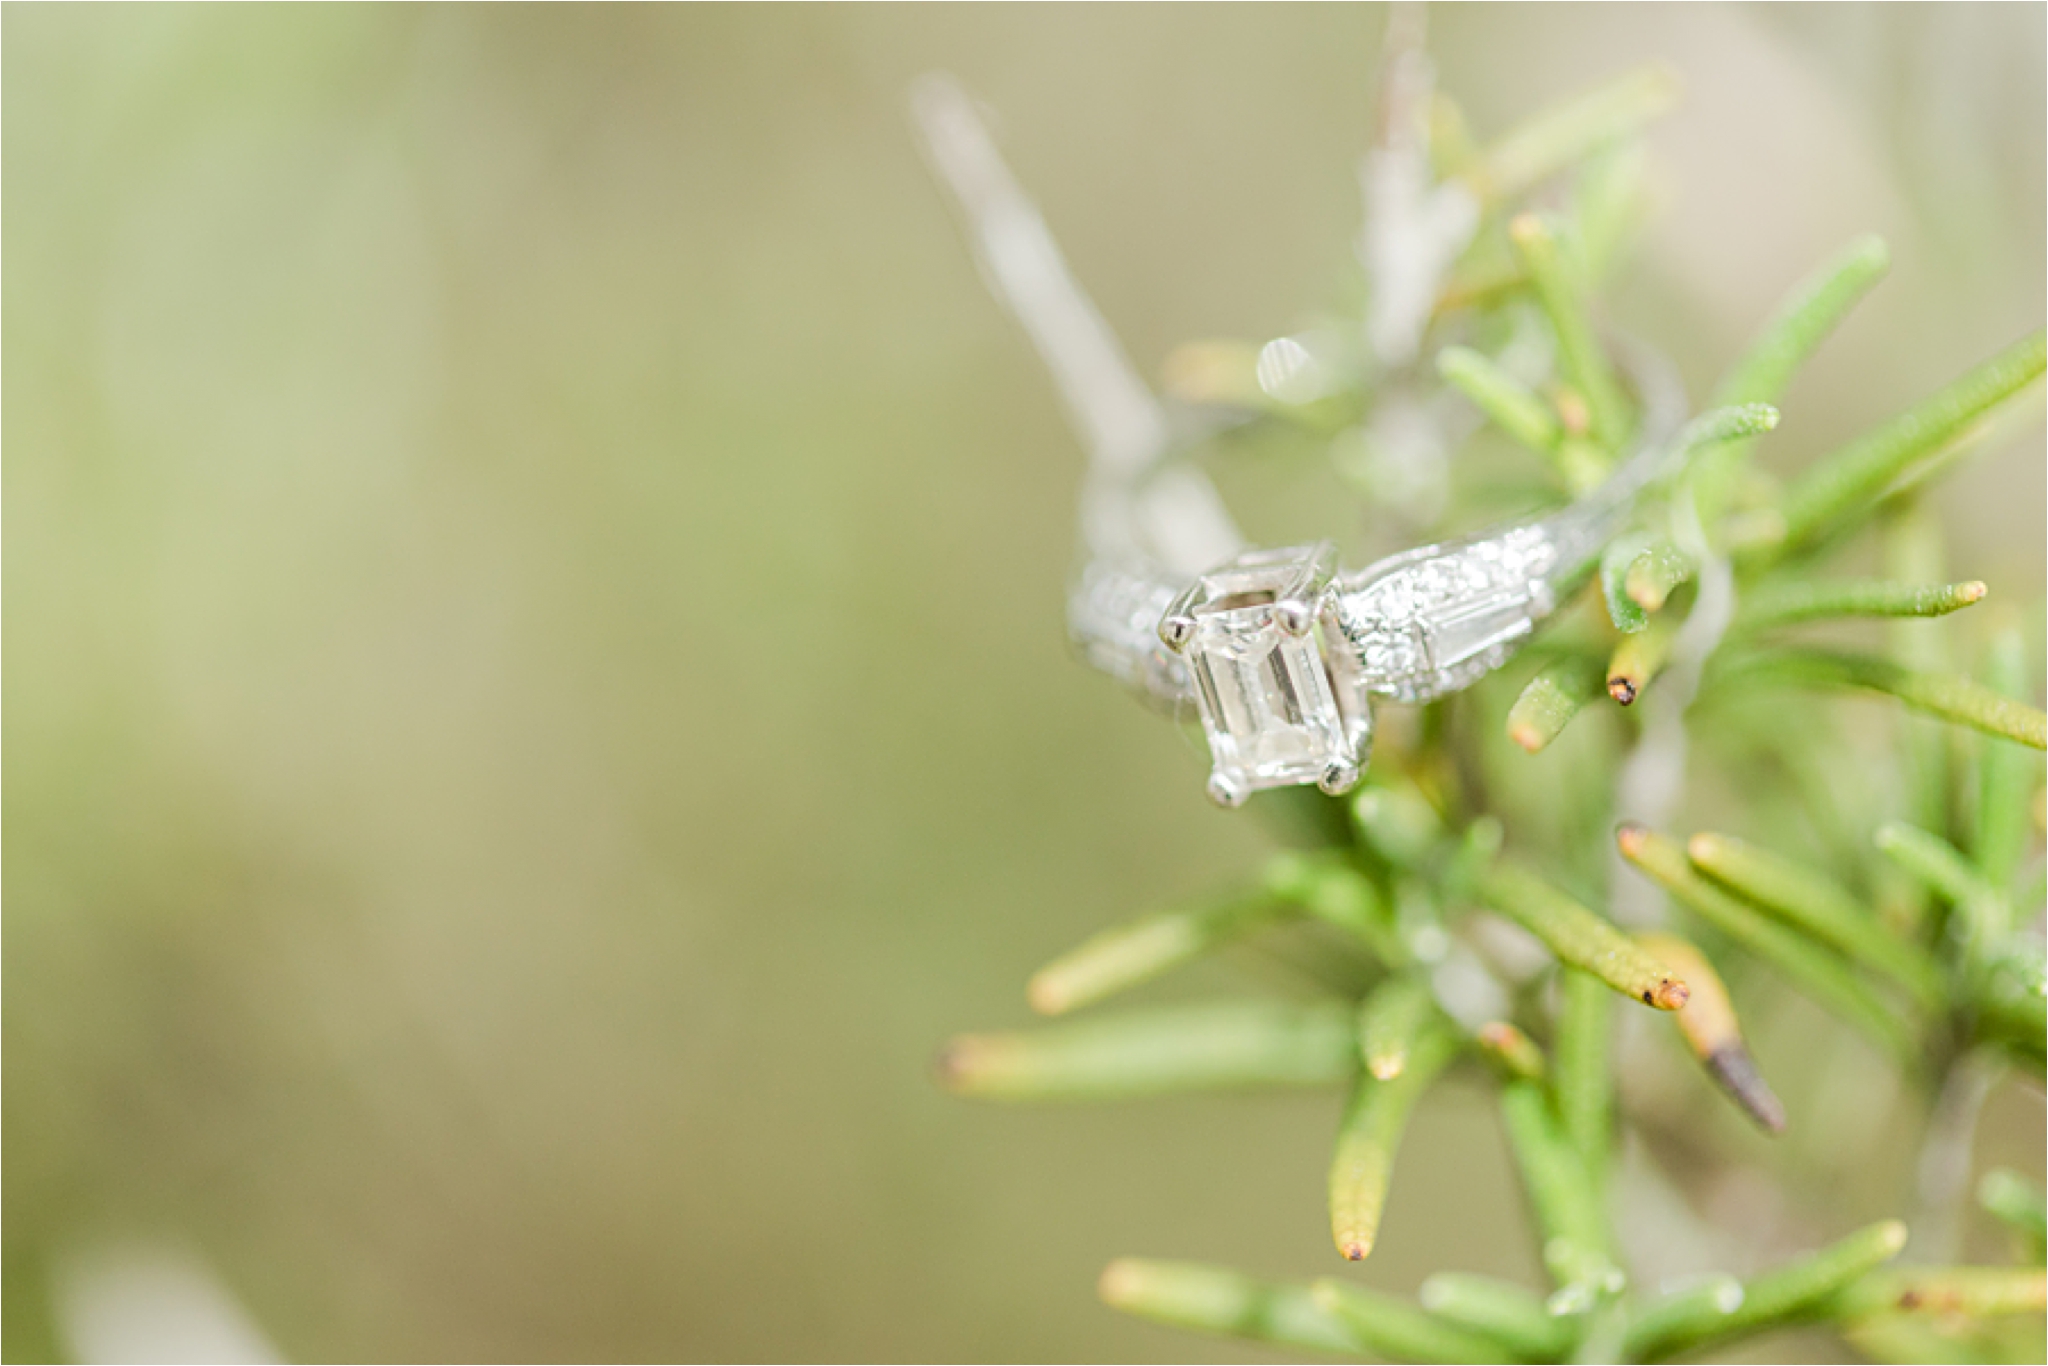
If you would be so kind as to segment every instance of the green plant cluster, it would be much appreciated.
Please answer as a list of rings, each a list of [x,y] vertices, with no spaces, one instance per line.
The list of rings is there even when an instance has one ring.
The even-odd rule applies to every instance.
[[[1371,1254],[1408,1114],[1437,1079],[1458,1068],[1490,1079],[1551,1282],[1541,1290],[1460,1273],[1433,1276],[1413,1302],[1342,1279],[1273,1285],[1221,1268],[1126,1258],[1102,1274],[1102,1298],[1133,1315],[1313,1351],[1421,1361],[1664,1360],[1792,1324],[1826,1324],[1885,1360],[2040,1359],[2044,1195],[2015,1173],[1994,1172],[1980,1198],[2014,1232],[2015,1260],[2006,1266],[1894,1266],[1908,1229],[1886,1220],[1745,1281],[1721,1275],[1663,1291],[1632,1281],[1615,1230],[1615,1012],[1655,1010],[1734,1105],[1768,1132],[1786,1115],[1746,1042],[1724,979],[1802,996],[1869,1040],[1925,1096],[1963,1062],[2044,1071],[2041,833],[2047,716],[2026,701],[2039,685],[2020,628],[1996,630],[1976,667],[1924,620],[1972,607],[1986,585],[1952,580],[1921,490],[2028,410],[2045,358],[2039,331],[1779,482],[1751,458],[1793,373],[1887,269],[1884,244],[1865,237],[1799,284],[1731,367],[1687,440],[1699,449],[1607,552],[1574,604],[1512,668],[1457,698],[1384,718],[1366,786],[1343,800],[1304,790],[1256,799],[1296,840],[1244,883],[1102,933],[1042,969],[1029,983],[1035,1009],[1064,1017],[1282,923],[1311,924],[1369,966],[1354,991],[1099,1013],[1021,1033],[961,1037],[941,1055],[942,1080],[959,1094],[1005,1100],[1111,1099],[1260,1084],[1349,1088],[1326,1176],[1333,1245],[1352,1262]],[[1633,134],[1674,96],[1669,76],[1653,69],[1600,89],[1479,148],[1440,96],[1431,111],[1433,169],[1483,206],[1479,232],[1445,277],[1415,373],[1436,395],[1461,394],[1503,436],[1537,458],[1560,499],[1594,486],[1630,446],[1638,413],[1590,300],[1639,207]],[[1600,710],[1622,732],[1678,673],[1688,780],[1745,781],[1746,829],[1817,831],[1797,856],[1767,838],[1610,825],[1625,744],[1534,783],[1528,757]],[[1386,377],[1360,369],[1349,389],[1293,404],[1261,395],[1248,370],[1255,350],[1208,344],[1173,367],[1180,397],[1324,435],[1357,423]],[[1891,749],[1868,763],[1903,803],[1891,822],[1859,826],[1834,791],[1830,692],[1889,697]],[[1661,928],[1611,913],[1616,883],[1639,874],[1667,894]],[[1549,377],[1531,383],[1497,356],[1506,338],[1534,327],[1549,341]],[[1882,646],[1853,651],[1812,638],[1843,618],[1890,618]],[[1517,972],[1496,951],[1504,919],[1543,945],[1547,968]],[[1853,578],[1833,568],[1843,549],[1874,536],[1883,574]],[[1447,968],[1485,975],[1496,1001],[1446,990]]]

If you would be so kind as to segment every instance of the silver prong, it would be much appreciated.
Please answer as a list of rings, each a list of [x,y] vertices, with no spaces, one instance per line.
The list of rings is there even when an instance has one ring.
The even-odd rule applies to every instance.
[[[1357,764],[1347,761],[1338,761],[1327,766],[1318,780],[1318,786],[1325,793],[1334,796],[1341,795],[1356,786],[1361,776],[1361,770]]]
[[[1275,619],[1283,631],[1292,636],[1299,637],[1307,635],[1314,625],[1316,614],[1315,604],[1288,597],[1275,603],[1273,610]]]
[[[1176,653],[1181,652],[1191,638],[1195,623],[1194,612],[1205,597],[1204,578],[1197,577],[1183,588],[1166,608],[1157,630],[1159,637],[1168,648]]]
[[[1319,600],[1332,583],[1337,565],[1337,554],[1334,542],[1325,540],[1309,546],[1300,568],[1282,592],[1284,598],[1298,602],[1314,602]]]
[[[1241,806],[1249,796],[1249,790],[1237,780],[1219,771],[1212,771],[1206,789],[1209,796],[1217,805],[1227,808],[1235,808]]]

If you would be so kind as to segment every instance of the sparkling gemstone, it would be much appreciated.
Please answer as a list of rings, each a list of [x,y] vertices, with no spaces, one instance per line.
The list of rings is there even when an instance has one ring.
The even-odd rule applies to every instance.
[[[1246,791],[1317,781],[1330,766],[1351,762],[1351,751],[1342,716],[1313,634],[1296,638],[1281,630],[1268,603],[1219,609],[1200,614],[1187,653],[1197,685],[1198,703],[1216,774],[1226,783]]]
[[[1184,651],[1212,758],[1212,788],[1232,802],[1264,788],[1319,782],[1332,772],[1356,767],[1370,717],[1347,717],[1319,643],[1320,622],[1301,636],[1289,634],[1278,621],[1275,606],[1300,586],[1301,565],[1279,560],[1263,562],[1240,561],[1204,577],[1192,612],[1194,627]]]
[[[1413,616],[1416,609],[1415,597],[1407,579],[1396,575],[1380,585],[1374,596],[1374,604],[1380,613],[1390,620],[1403,621]]]

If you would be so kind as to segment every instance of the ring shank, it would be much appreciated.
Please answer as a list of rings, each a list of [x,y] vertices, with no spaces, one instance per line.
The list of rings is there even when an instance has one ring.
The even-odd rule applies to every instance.
[[[1338,577],[1322,620],[1326,649],[1342,650],[1367,692],[1405,702],[1424,702],[1465,687],[1502,664],[1562,599],[1628,515],[1641,491],[1663,473],[1685,410],[1683,391],[1665,361],[1648,348],[1622,339],[1618,348],[1642,409],[1637,451],[1587,498],[1543,518],[1458,540],[1415,548]],[[1138,549],[1140,527],[1128,526],[1115,555],[1098,555],[1083,568],[1069,598],[1069,635],[1087,662],[1176,714],[1193,702],[1192,680],[1186,665],[1156,634],[1163,616],[1194,575],[1169,571]],[[1131,512],[1147,503],[1149,490],[1139,489],[1118,500]],[[1183,465],[1167,469],[1174,481],[1207,480]]]

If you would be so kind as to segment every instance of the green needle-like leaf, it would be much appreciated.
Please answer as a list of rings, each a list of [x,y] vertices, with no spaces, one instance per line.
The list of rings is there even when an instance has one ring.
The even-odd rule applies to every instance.
[[[1462,346],[1447,346],[1437,355],[1438,374],[1475,404],[1504,433],[1550,460],[1555,460],[1557,448],[1564,435],[1561,423],[1546,402],[1483,354]]]
[[[1626,402],[1606,353],[1598,342],[1586,303],[1582,278],[1557,238],[1555,228],[1534,214],[1522,214],[1510,224],[1509,234],[1555,334],[1563,373],[1587,404],[1590,434],[1609,456],[1621,448],[1630,428]]]
[[[1505,1077],[1541,1083],[1549,1076],[1549,1066],[1540,1048],[1518,1027],[1507,1021],[1494,1021],[1481,1027],[1475,1036],[1475,1041],[1484,1056],[1497,1065]]]
[[[1759,630],[1819,619],[1855,617],[1938,617],[1957,611],[1981,601],[1988,589],[1979,581],[1927,586],[1863,580],[1818,582],[1787,580],[1758,588],[1745,596],[1735,621],[1736,630]]]
[[[1481,884],[1481,898],[1541,939],[1561,961],[1590,974],[1622,994],[1663,1011],[1680,1009],[1688,998],[1685,983],[1628,936],[1565,893],[1518,866],[1504,861],[1497,863]]]
[[[1553,1087],[1565,1134],[1578,1153],[1594,1191],[1605,1190],[1613,1119],[1613,1087],[1611,1047],[1614,996],[1603,981],[1583,971],[1566,969],[1561,980],[1561,1004],[1554,1047],[1555,1075]]]
[[[1040,970],[1028,984],[1028,998],[1035,1009],[1047,1015],[1063,1014],[1154,978],[1278,918],[1292,908],[1261,889],[1238,891],[1195,905],[1163,911],[1099,934]]]
[[[1725,1336],[1724,1326],[1744,1302],[1744,1287],[1735,1277],[1715,1272],[1668,1291],[1638,1310],[1626,1329],[1622,1359],[1630,1361],[1654,1361],[1662,1351],[1679,1350],[1685,1344]]]
[[[1352,800],[1352,810],[1358,829],[1369,845],[1398,868],[1415,868],[1426,862],[1446,837],[1442,821],[1420,792],[1407,783],[1373,783],[1362,788]]]
[[[1652,541],[1639,551],[1625,570],[1624,589],[1627,597],[1648,613],[1660,610],[1674,590],[1692,577],[1695,567],[1691,559],[1668,542]]]
[[[1903,1024],[1840,959],[1726,892],[1697,872],[1677,844],[1640,826],[1626,824],[1617,832],[1617,843],[1625,858],[1672,894],[1684,906],[1776,968],[1796,986],[1886,1046],[1898,1058],[1912,1057],[1915,1047]]]
[[[2048,714],[1959,676],[1924,673],[1872,656],[1816,649],[1787,649],[1752,656],[1721,674],[1720,685],[1781,682],[1823,686],[1854,687],[1889,694],[1917,711],[2038,749],[2048,749]]]
[[[1961,917],[1966,951],[1974,958],[1984,953],[2004,931],[2011,912],[2004,895],[1984,881],[1975,866],[1951,844],[1937,836],[1907,824],[1894,822],[1880,827],[1873,840],[1878,848],[1909,874],[1952,904]]]
[[[1445,864],[1438,883],[1443,903],[1447,908],[1460,908],[1476,898],[1478,885],[1497,857],[1504,839],[1504,831],[1500,821],[1492,816],[1481,816],[1471,822],[1460,837]]]
[[[1715,403],[1776,402],[1795,373],[1854,305],[1888,272],[1889,253],[1882,239],[1867,234],[1850,242],[1841,253],[1796,285],[1727,374],[1716,392]]]
[[[1574,653],[1557,659],[1540,670],[1524,688],[1508,712],[1507,731],[1510,739],[1527,752],[1536,753],[1553,741],[1585,705],[1602,695],[1605,679],[1603,662],[1592,656]]]
[[[1225,1269],[1199,1264],[1124,1258],[1111,1263],[1099,1278],[1098,1293],[1105,1303],[1124,1312],[1186,1329],[1251,1339],[1287,1347],[1351,1356],[1371,1347],[1334,1314],[1318,1305],[1306,1287],[1262,1282]]]
[[[1731,836],[1702,832],[1688,840],[1686,853],[1695,867],[1751,903],[1901,983],[1925,1010],[1939,1007],[1943,994],[1941,979],[1931,960],[1890,933],[1854,895],[1823,873]]]
[[[1691,994],[1688,1005],[1674,1017],[1689,1046],[1713,1080],[1755,1123],[1771,1134],[1783,1131],[1787,1119],[1782,1105],[1762,1075],[1742,1036],[1732,1002],[1713,964],[1694,945],[1670,935],[1643,936],[1644,944],[1685,975]]]
[[[1853,1281],[1897,1254],[1906,1242],[1906,1226],[1896,1221],[1886,1221],[1865,1228],[1828,1248],[1752,1279],[1743,1286],[1740,1304],[1730,1312],[1717,1312],[1718,1304],[1691,1296],[1675,1297],[1651,1306],[1630,1325],[1624,1344],[1628,1360],[1654,1360],[1678,1351],[1694,1352],[1714,1342],[1786,1324],[1833,1315],[1833,1297]]]
[[[1400,1075],[1406,1067],[1410,1056],[1431,1024],[1436,1010],[1426,982],[1419,977],[1403,976],[1390,979],[1367,996],[1361,1006],[1359,1020],[1359,1045],[1365,1069],[1374,1079],[1389,1080]]]
[[[1307,855],[1291,852],[1274,856],[1267,865],[1264,881],[1273,894],[1300,905],[1309,915],[1344,932],[1372,951],[1386,966],[1397,968],[1408,962],[1408,953],[1401,941],[1392,912],[1376,884],[1339,854]]]
[[[1542,1239],[1543,1259],[1560,1292],[1550,1302],[1551,1309],[1577,1313],[1591,1307],[1600,1297],[1620,1291],[1626,1280],[1609,1251],[1608,1225],[1601,1202],[1572,1144],[1563,1132],[1542,1089],[1529,1081],[1509,1081],[1501,1087],[1499,1101],[1507,1139]]]
[[[1779,553],[1801,548],[1826,533],[1867,514],[1891,484],[1977,418],[2039,377],[2048,358],[2048,342],[2038,330],[1919,404],[1813,465],[1786,493],[1779,509],[1785,530]],[[1751,560],[1775,558],[1769,554],[1753,554]]]
[[[2018,1173],[2006,1168],[1997,1168],[1987,1173],[1979,1184],[1977,1194],[1979,1204],[2013,1231],[2024,1244],[2029,1258],[2039,1264],[2048,1245],[2048,1200],[2040,1188]]]
[[[2040,1268],[1988,1267],[1893,1269],[1869,1275],[1841,1292],[1837,1309],[1846,1318],[1889,1312],[1923,1313],[1977,1318],[2017,1314],[2039,1315],[2048,1307],[2048,1272]]]
[[[1358,1340],[1365,1349],[1387,1360],[1422,1362],[1476,1362],[1492,1360],[1500,1356],[1500,1346],[1491,1339],[1432,1316],[1399,1299],[1352,1284],[1326,1279],[1314,1282],[1311,1289],[1315,1306],[1336,1317]]]
[[[1617,538],[1603,553],[1600,564],[1600,583],[1611,621],[1619,632],[1633,633],[1642,631],[1649,623],[1648,611],[1627,590],[1627,578],[1636,561],[1648,553],[1651,541],[1642,535]]]
[[[1433,1315],[1486,1336],[1514,1358],[1533,1362],[1561,1360],[1572,1347],[1574,1320],[1549,1313],[1542,1298],[1521,1285],[1489,1277],[1460,1273],[1438,1273],[1425,1280],[1418,1292],[1418,1301]]]
[[[1971,853],[1985,881],[1997,889],[2011,888],[2028,844],[2029,796],[2040,780],[2041,762],[2009,746],[1992,744],[1981,747],[1978,799],[1973,824]],[[2028,686],[2027,648],[2021,631],[2008,627],[1992,639],[1985,675],[1986,685],[1997,694],[2023,700]]]
[[[1194,1090],[1263,1085],[1327,1085],[1343,1080],[1357,1069],[1354,1011],[1340,1004],[1298,1005],[1249,1000],[1137,1012],[1065,1023],[1028,1032],[958,1037],[942,1054],[937,1065],[941,1081],[957,1093],[1001,1100],[1116,1099]]]
[[[1631,706],[1662,669],[1669,658],[1679,627],[1669,616],[1659,615],[1641,632],[1623,637],[1617,644],[1607,666],[1606,690],[1619,705]]]
[[[1572,197],[1574,222],[1588,278],[1596,284],[1607,278],[1640,236],[1639,232],[1654,207],[1644,178],[1645,154],[1639,139],[1630,139],[1611,144],[1586,159],[1575,176]]]
[[[1532,116],[1482,151],[1480,165],[1467,177],[1475,192],[1485,203],[1511,199],[1592,152],[1631,133],[1674,105],[1681,88],[1676,70],[1662,63],[1636,69],[1613,81]]]
[[[1329,1199],[1333,1239],[1341,1255],[1353,1261],[1367,1257],[1374,1245],[1393,1163],[1407,1119],[1417,1099],[1456,1053],[1456,1039],[1445,1029],[1427,1029],[1411,1049],[1400,1073],[1389,1080],[1362,1074],[1342,1122],[1329,1170]]]
[[[1907,779],[1906,812],[1912,820],[1932,828],[1946,825],[1952,777],[1951,737],[1935,719],[1916,715],[1902,718],[1900,739]],[[1880,525],[1883,573],[1894,582],[1937,582],[1946,576],[1947,560],[1943,527],[1922,499],[1906,499],[1887,509]],[[1924,620],[1903,618],[1888,622],[1884,655],[1901,668],[1927,673],[1940,671],[1948,661],[1948,633]],[[1923,899],[1915,897],[1907,906],[1917,920],[1924,910]]]

